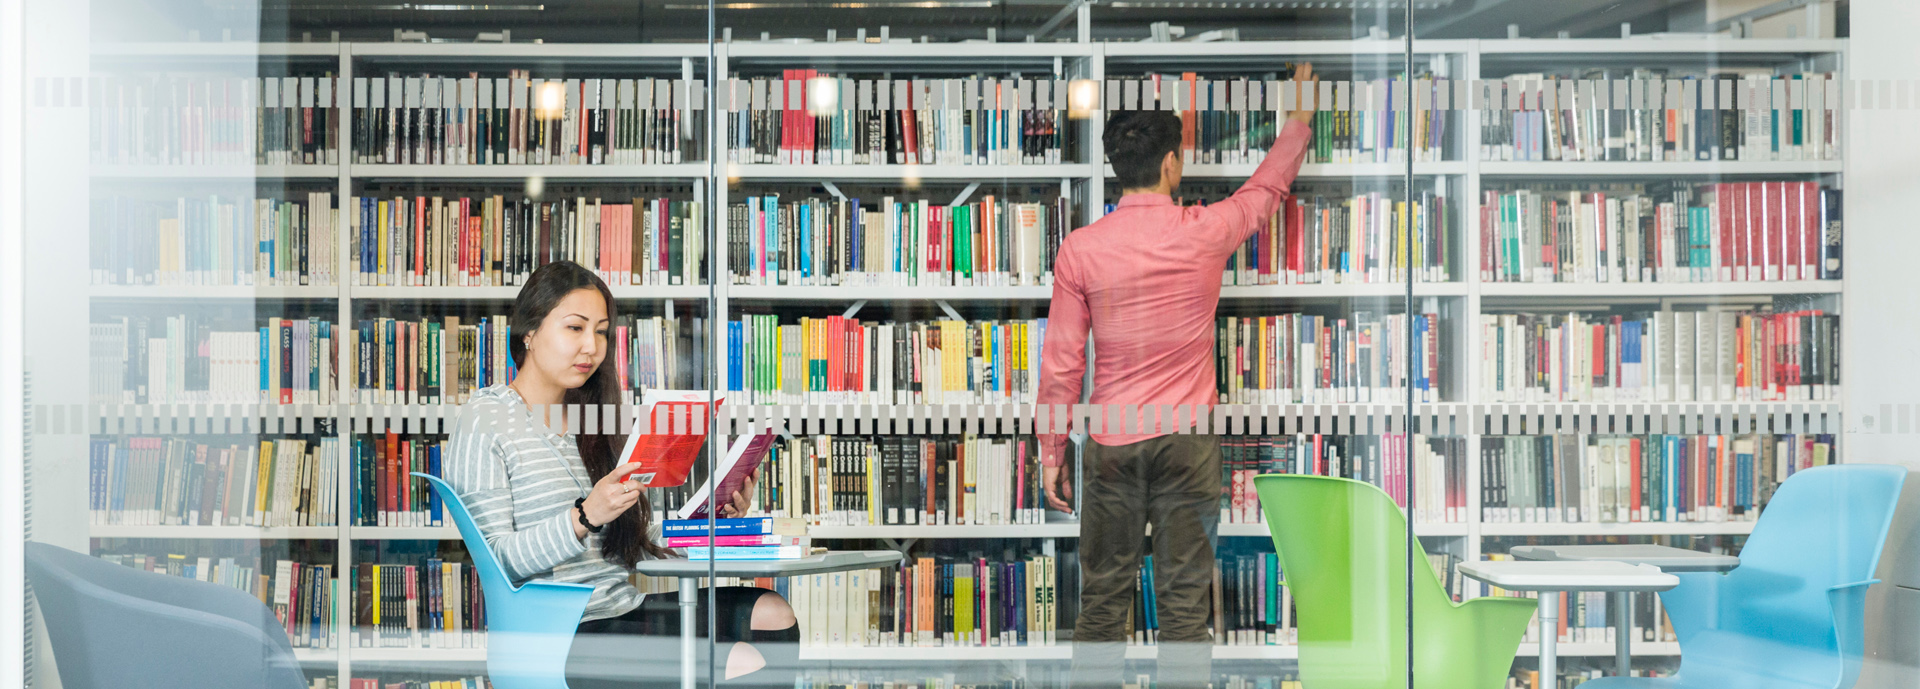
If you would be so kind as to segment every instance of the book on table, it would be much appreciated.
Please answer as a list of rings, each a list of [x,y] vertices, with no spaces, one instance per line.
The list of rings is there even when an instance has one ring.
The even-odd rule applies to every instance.
[[[754,475],[776,440],[775,433],[771,430],[755,435],[738,437],[734,440],[721,464],[709,479],[696,490],[683,507],[675,513],[676,519],[705,520],[714,506],[714,495],[722,496],[721,500],[728,500],[745,486],[746,482]]]

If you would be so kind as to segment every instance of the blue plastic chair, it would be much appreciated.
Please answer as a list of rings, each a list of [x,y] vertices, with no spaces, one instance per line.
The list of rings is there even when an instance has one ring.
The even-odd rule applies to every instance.
[[[1683,652],[1680,670],[1671,678],[1602,678],[1582,684],[1582,689],[1676,689],[1739,687],[1743,689],[1848,689],[1857,680],[1863,653],[1865,598],[1890,527],[1907,470],[1889,465],[1849,464],[1814,468],[1795,473],[1777,489],[1740,553],[1741,565],[1729,573],[1675,573],[1682,584],[1660,594]]]
[[[492,551],[456,491],[438,477],[416,472],[411,475],[427,480],[439,494],[445,510],[459,530],[481,581],[487,620],[488,676],[496,689],[567,689],[565,670],[574,635],[594,587],[586,585],[532,580],[515,587]]]
[[[269,608],[249,593],[217,584],[137,570],[44,543],[28,542],[24,548],[26,574],[42,610],[61,685],[69,689],[120,689],[157,683],[201,687],[258,687],[266,689],[299,689],[306,684],[283,625]]]

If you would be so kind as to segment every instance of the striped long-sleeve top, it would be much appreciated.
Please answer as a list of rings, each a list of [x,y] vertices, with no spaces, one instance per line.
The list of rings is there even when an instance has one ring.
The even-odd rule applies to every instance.
[[[587,496],[592,484],[573,436],[551,433],[544,425],[536,424],[519,393],[501,383],[475,392],[462,410],[450,439],[450,460],[444,464],[445,480],[456,490],[509,577],[517,583],[532,580],[589,584],[595,587],[581,621],[619,616],[639,606],[644,596],[629,583],[629,571],[603,558],[599,535],[589,533],[584,541],[574,538],[572,509],[575,498]],[[660,537],[655,523],[651,538]]]

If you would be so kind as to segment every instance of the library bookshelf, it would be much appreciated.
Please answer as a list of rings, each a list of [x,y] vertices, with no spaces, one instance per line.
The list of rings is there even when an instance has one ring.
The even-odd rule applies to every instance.
[[[1838,185],[1845,161],[1521,162],[1482,160],[1479,128],[1463,121],[1446,133],[1447,160],[1407,163],[1310,163],[1302,168],[1301,182],[1403,181],[1414,189],[1437,189],[1461,201],[1451,210],[1460,273],[1450,282],[1229,286],[1222,289],[1223,309],[1272,302],[1294,304],[1383,303],[1406,296],[1451,324],[1442,369],[1451,381],[1443,402],[1414,408],[1423,428],[1465,437],[1466,496],[1481,494],[1481,440],[1499,428],[1685,432],[1706,428],[1839,432],[1844,411],[1839,401],[1774,402],[1506,403],[1481,398],[1478,316],[1493,311],[1631,302],[1636,304],[1761,303],[1780,298],[1837,311],[1844,280],[1763,282],[1517,283],[1483,281],[1475,264],[1476,206],[1485,187],[1521,180],[1694,181],[1783,177]],[[110,46],[98,51],[106,65],[152,60],[185,65],[273,60],[323,61],[337,78],[474,64],[515,68],[532,63],[638,69],[710,80],[801,64],[827,69],[951,75],[974,72],[1099,80],[1122,74],[1213,69],[1236,75],[1272,71],[1280,58],[1312,60],[1337,70],[1399,59],[1407,46],[1398,40],[1189,43],[1025,43],[981,45],[910,43],[723,43],[708,45],[446,44],[186,44]],[[1109,167],[1099,162],[1105,110],[1096,107],[1078,125],[1082,159],[1052,165],[785,165],[729,163],[721,136],[709,136],[708,161],[660,165],[435,165],[369,164],[186,166],[120,165],[93,167],[96,184],[228,182],[335,184],[335,199],[351,199],[366,182],[411,182],[445,187],[530,180],[685,184],[712,210],[710,227],[722,228],[729,199],[753,184],[1057,184],[1075,205],[1077,223],[1097,218],[1112,195]],[[1579,65],[1602,54],[1610,64],[1700,64],[1713,55],[1740,66],[1785,69],[1844,64],[1845,40],[1630,40],[1415,40],[1413,60],[1441,78],[1475,80],[1534,70],[1522,64]],[[338,323],[352,323],[364,308],[512,301],[518,287],[356,286],[342,266],[337,286],[93,286],[94,309],[171,308],[184,304],[334,304]],[[799,305],[957,302],[968,308],[1044,307],[1051,287],[897,287],[732,285],[724,276],[708,275],[711,285],[612,287],[616,299],[641,303],[691,303],[713,318],[734,316],[735,301],[775,310]],[[1751,532],[1752,522],[1496,523],[1471,504],[1460,522],[1415,525],[1425,547],[1478,561],[1492,538],[1737,537]],[[352,484],[343,470],[338,482],[339,527],[91,526],[93,539],[335,541],[338,572],[352,572],[354,542],[459,540],[453,528],[346,526]],[[1048,545],[1078,537],[1071,521],[1019,526],[816,526],[814,538],[883,541],[896,545],[936,539],[1039,539]],[[1011,647],[808,647],[803,659],[856,662],[1061,661],[1071,656],[1066,645]],[[336,666],[341,679],[353,677],[353,665],[412,662],[478,665],[485,649],[359,648],[337,624],[333,649],[296,652],[308,667]],[[1245,409],[1247,417],[1287,419],[1334,432],[1400,431],[1404,405],[1296,404]],[[307,406],[302,413],[335,418],[450,419],[449,409],[341,405]],[[1195,164],[1187,167],[1189,184],[1226,183],[1249,175],[1252,164]],[[1214,655],[1221,660],[1292,660],[1293,646],[1219,646]],[[1269,535],[1264,524],[1221,524],[1222,539],[1258,539]],[[1612,643],[1561,644],[1560,656],[1612,656]],[[1635,643],[1635,656],[1677,656],[1676,643]],[[1029,407],[1009,405],[969,413],[1012,420],[1029,415]],[[349,255],[348,219],[338,214],[336,257]],[[709,259],[716,272],[727,265],[728,242],[714,241]],[[113,409],[113,422],[156,414],[151,410]],[[335,619],[352,619],[347,596],[336,595]],[[337,118],[339,141],[353,141],[350,118]],[[702,128],[719,124],[718,112],[690,116]],[[1152,658],[1153,647],[1134,647],[1129,658]],[[839,418],[817,406],[791,412]]]

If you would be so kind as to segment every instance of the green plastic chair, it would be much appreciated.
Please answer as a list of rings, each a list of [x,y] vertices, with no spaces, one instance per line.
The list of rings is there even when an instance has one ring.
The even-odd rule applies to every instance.
[[[1297,475],[1265,475],[1254,478],[1297,613],[1300,676],[1306,689],[1403,689],[1407,679],[1407,558],[1406,519],[1385,492],[1367,483],[1341,478]],[[1415,563],[1412,626],[1415,689],[1497,689],[1504,686],[1520,642],[1537,605],[1533,599],[1486,597],[1453,603],[1425,561]]]

